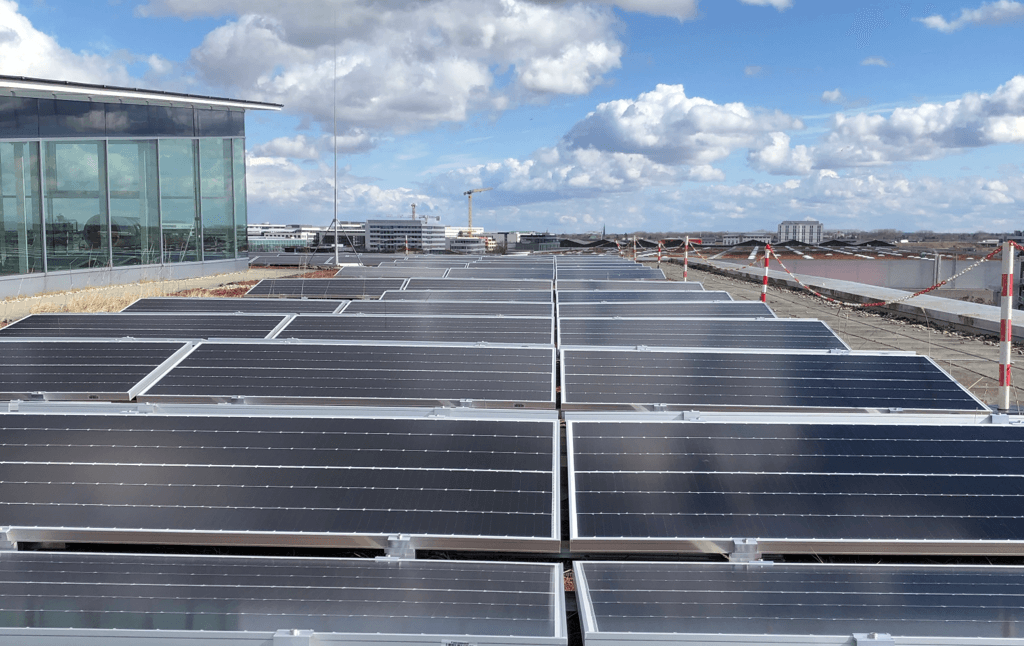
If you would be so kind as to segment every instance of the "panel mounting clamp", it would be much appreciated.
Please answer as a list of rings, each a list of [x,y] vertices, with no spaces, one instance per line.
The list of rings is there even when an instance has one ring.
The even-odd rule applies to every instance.
[[[416,559],[416,549],[414,545],[413,540],[409,535],[400,534],[398,535],[392,535],[388,536],[388,542],[385,548],[385,558],[392,559]]]
[[[17,542],[10,537],[10,527],[0,527],[0,551],[15,551],[18,547]]]
[[[733,563],[747,563],[759,560],[761,555],[758,549],[758,543],[756,539],[748,538],[744,539],[733,539],[733,548],[729,555],[729,561]]]
[[[275,632],[273,639],[272,646],[314,646],[320,643],[315,637],[314,631],[310,630],[292,629],[280,629]]]
[[[891,635],[887,633],[868,632],[870,633],[854,633],[853,638],[854,646],[895,646],[895,642]]]

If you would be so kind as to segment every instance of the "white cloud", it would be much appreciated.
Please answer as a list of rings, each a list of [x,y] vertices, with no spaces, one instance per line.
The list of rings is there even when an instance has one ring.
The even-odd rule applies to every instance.
[[[331,135],[324,135],[317,138],[308,137],[302,133],[294,137],[279,137],[253,148],[253,155],[265,157],[279,157],[310,161],[318,160],[324,155],[332,155]],[[340,155],[354,154],[369,151],[376,146],[377,140],[365,131],[354,130],[345,134],[339,134],[337,138],[337,150]]]
[[[781,11],[793,6],[793,0],[740,0],[743,4],[759,6],[771,6]]]
[[[707,99],[687,96],[682,85],[659,85],[653,91],[642,94],[635,99],[625,99],[599,104],[596,109],[575,125],[565,137],[564,142],[568,149],[592,148],[603,151],[642,155],[660,164],[677,165],[705,165],[722,159],[736,149],[753,144],[759,136],[769,132],[803,127],[799,120],[777,111],[771,112],[753,110],[740,103],[717,104]]]
[[[761,66],[746,66],[744,69],[744,74],[749,77],[758,76],[762,74],[764,70]]]
[[[790,146],[790,137],[782,132],[774,132],[767,138],[765,143],[748,152],[748,163],[753,167],[773,174],[796,175],[805,175],[810,173],[813,167],[813,162],[806,145]]]
[[[304,222],[315,223],[319,220],[325,223],[333,216],[334,186],[332,182],[333,171],[326,166],[299,165],[282,157],[267,157],[249,154],[246,160],[247,197],[250,221],[277,220],[293,220],[296,213],[301,213]],[[383,189],[363,179],[351,176],[346,169],[339,176],[338,186],[339,216],[363,221],[368,216],[382,216],[406,214],[410,203],[415,202],[420,213],[433,213],[438,211],[438,201],[430,196],[405,188]]]
[[[599,0],[603,3],[617,6],[628,11],[633,11],[656,15],[674,17],[682,21],[695,18],[698,13],[698,0]]]
[[[946,21],[940,14],[916,19],[927,27],[946,33],[951,33],[969,25],[997,25],[1020,21],[1024,20],[1024,4],[1011,0],[997,0],[993,2],[984,3],[976,9],[962,9],[959,17],[951,21]]]
[[[889,63],[884,59],[880,57],[869,57],[864,59],[861,63],[861,65],[866,66],[870,66],[889,67]]]
[[[536,3],[525,0],[341,0],[332,3],[322,0],[307,3],[299,10],[292,4],[266,0],[154,0],[138,9],[142,15],[172,15],[183,17],[234,15],[233,19],[210,32],[190,57],[202,80],[238,96],[283,103],[286,111],[312,116],[327,131],[333,106],[334,49],[337,44],[338,117],[343,127],[408,132],[466,120],[472,112],[498,110],[557,94],[584,94],[603,81],[603,75],[620,66],[623,47],[617,32],[617,20],[610,7],[583,3]],[[624,0],[613,3],[634,10],[683,18],[692,16],[697,3],[662,0]],[[501,87],[494,76],[510,72],[511,83]]]
[[[799,147],[789,151],[788,139],[774,135],[753,149],[748,157],[752,164],[766,172],[784,174],[805,174],[816,168],[839,168],[886,165],[892,162],[935,159],[960,149],[1010,143],[1024,143],[1024,76],[1016,76],[989,94],[968,93],[959,99],[942,104],[927,103],[911,108],[897,108],[888,115],[861,113],[850,116],[839,114],[834,115],[830,131],[818,145],[800,151]],[[809,159],[804,163],[805,153]]]
[[[838,87],[834,90],[824,91],[821,97],[821,101],[828,103],[844,103],[846,99]]]
[[[117,52],[107,55],[101,55],[88,52],[77,53],[60,46],[56,39],[36,29],[26,16],[21,14],[17,3],[12,0],[0,0],[0,74],[116,85],[133,85],[133,80],[126,68],[133,61],[133,57],[126,52]]]

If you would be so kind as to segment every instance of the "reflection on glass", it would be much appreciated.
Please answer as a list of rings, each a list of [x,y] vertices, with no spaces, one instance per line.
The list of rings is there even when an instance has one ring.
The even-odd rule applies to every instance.
[[[235,218],[235,229],[237,250],[236,257],[243,257],[248,253],[247,232],[247,224],[244,144],[244,139],[233,139],[233,166]]]
[[[39,132],[41,137],[84,136],[104,136],[105,132],[105,109],[104,104],[85,101],[76,101],[45,99],[39,99]]]
[[[108,155],[110,182],[110,202],[113,257],[115,266],[120,265],[160,263],[160,246],[156,154],[156,141],[111,141],[108,145]]]
[[[161,140],[159,149],[161,198],[163,229],[164,262],[201,261],[202,240],[196,191],[196,142],[192,140]]]
[[[106,192],[106,167],[103,141],[82,141],[69,142],[46,141],[44,158],[46,187],[45,196],[47,267],[49,271],[109,266],[110,258],[108,249],[109,237]]]
[[[232,169],[232,148],[230,139],[200,139],[200,170],[201,184],[200,188],[203,230],[203,260],[235,258],[234,229],[234,207]]]
[[[39,232],[41,221],[39,195],[40,184],[38,158],[39,151],[37,142],[0,142],[0,275],[22,274],[42,271],[42,237]]]

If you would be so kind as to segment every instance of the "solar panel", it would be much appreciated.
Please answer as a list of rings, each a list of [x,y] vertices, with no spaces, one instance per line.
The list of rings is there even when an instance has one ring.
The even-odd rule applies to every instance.
[[[554,279],[554,268],[488,267],[481,267],[471,266],[467,268],[453,268],[448,272],[447,277],[452,278],[470,279],[474,278],[483,279],[538,279],[550,281]]]
[[[134,643],[253,644],[371,642],[414,644],[507,643],[511,639],[524,646],[567,644],[561,565],[536,563],[390,559],[350,559],[87,553],[13,552],[0,559],[0,573],[6,585],[0,601],[0,642],[36,644],[58,632],[61,643],[88,644]],[[293,636],[292,630],[311,631]]]
[[[825,323],[817,320],[787,319],[678,319],[656,318],[610,318],[576,319],[563,317],[558,320],[559,346],[649,346],[687,348],[772,349],[850,349]]]
[[[853,409],[989,410],[937,366],[928,357],[905,354],[835,353],[808,351],[709,352],[656,349],[646,351],[594,349],[565,349],[561,353],[563,407],[599,408],[650,405],[692,409],[797,407],[802,408]]]
[[[654,643],[805,644],[849,644],[894,643],[999,645],[1024,644],[1024,611],[1019,600],[1024,596],[1024,568],[989,566],[775,564],[771,567],[742,567],[720,563],[646,562],[574,562],[577,600],[585,643],[649,644]]]
[[[570,291],[558,290],[557,295],[558,303],[588,303],[611,302],[675,302],[714,301],[733,301],[731,295],[724,291],[644,291],[640,290],[622,291]]]
[[[354,277],[375,278],[393,277],[410,278],[416,277],[435,278],[442,278],[447,271],[447,267],[421,267],[404,265],[406,266],[361,267],[350,266],[341,268],[334,277],[341,278],[350,278]]]
[[[554,407],[554,350],[549,348],[495,346],[431,347],[405,345],[275,342],[223,343],[203,342],[145,393],[139,395],[140,400],[225,401],[237,398],[266,403],[360,403],[418,405],[470,400],[481,406],[548,408]]]
[[[705,288],[698,282],[663,281],[649,280],[557,280],[555,288],[560,291],[564,290],[589,291],[593,290],[610,291],[628,291],[632,290],[653,291],[701,291]]]
[[[415,290],[402,290],[400,291],[388,291],[382,295],[381,300],[389,301],[400,300],[435,301],[509,301],[543,303],[552,303],[552,292],[535,290],[497,291]]]
[[[172,342],[130,341],[29,341],[12,339],[0,341],[0,398],[9,399],[40,397],[47,399],[81,399],[126,400],[133,398],[155,375],[160,374],[173,360],[187,352],[191,345]]]
[[[170,313],[193,312],[218,312],[229,313],[240,312],[260,314],[283,313],[281,314],[307,312],[314,313],[331,313],[349,301],[342,300],[308,299],[250,298],[203,297],[156,297],[139,299],[124,309],[124,313],[159,312]]]
[[[74,338],[92,337],[115,338],[124,337],[174,339],[226,338],[265,338],[288,318],[280,315],[225,314],[173,313],[101,313],[97,314],[41,314],[31,315],[9,326],[0,329],[0,337],[51,337]]]
[[[772,553],[949,554],[1024,554],[1024,438],[1009,424],[960,422],[870,423],[699,421],[604,422],[569,418],[573,549],[613,551],[732,551],[733,539],[756,538],[759,551]]]
[[[665,276],[662,270],[646,268],[641,269],[593,267],[585,268],[565,268],[559,267],[556,278],[560,281],[567,280],[665,280]]]
[[[502,317],[438,316],[433,317],[384,315],[345,316],[327,315],[304,315],[295,318],[274,337],[278,339],[303,339],[372,340],[467,344],[484,343],[554,345],[553,318],[506,318]]]
[[[544,317],[553,318],[554,314],[553,304],[547,303],[530,303],[507,301],[411,301],[383,300],[385,301],[353,301],[343,310],[342,315],[376,314],[393,315],[447,316],[457,315],[480,316],[494,315],[512,317]]]
[[[487,279],[460,279],[446,278],[442,279],[412,278],[406,286],[405,290],[439,290],[472,291],[480,290],[491,291],[539,290],[544,291],[551,291],[553,283],[549,280],[509,280]]]
[[[409,535],[416,549],[487,549],[549,552],[559,550],[558,423],[554,418],[497,416],[437,418],[389,415],[380,409],[336,417],[304,416],[298,410],[263,416],[214,410],[186,415],[143,413],[101,414],[34,414],[29,412],[0,414],[0,513],[10,541],[50,541],[386,548],[389,535]]]
[[[354,299],[367,298],[377,298],[386,291],[402,289],[406,279],[400,278],[317,278],[312,279],[263,279],[247,293],[245,297],[268,297]]]
[[[557,308],[558,317],[571,318],[603,318],[612,317],[645,318],[649,317],[658,318],[775,318],[775,315],[768,306],[759,302],[749,301],[677,302],[621,302],[599,303],[558,303]]]

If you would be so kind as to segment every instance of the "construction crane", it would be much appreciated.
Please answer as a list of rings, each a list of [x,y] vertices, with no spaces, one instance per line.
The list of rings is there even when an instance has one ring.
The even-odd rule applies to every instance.
[[[488,188],[484,188],[472,189],[463,193],[468,197],[468,229],[471,234],[472,232],[472,197],[474,193],[484,192],[488,191],[493,190],[493,186]]]

